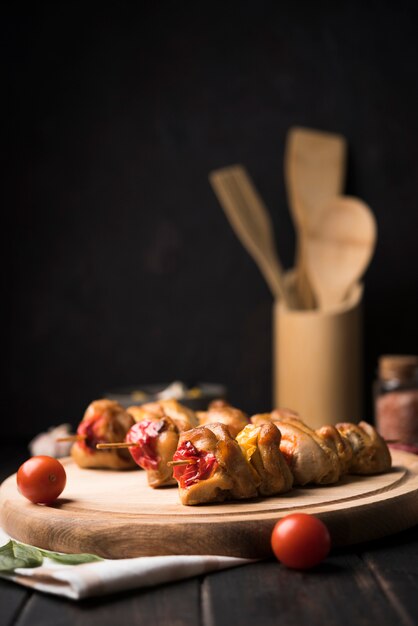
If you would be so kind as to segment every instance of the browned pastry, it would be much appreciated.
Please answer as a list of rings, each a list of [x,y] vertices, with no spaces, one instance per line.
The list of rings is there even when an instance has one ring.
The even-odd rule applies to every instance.
[[[201,411],[196,413],[199,420],[199,424],[203,426],[215,423],[221,423],[226,425],[232,437],[235,437],[249,422],[248,416],[244,412],[237,408],[230,406],[225,400],[214,400],[209,406],[207,411]]]
[[[286,421],[290,419],[296,419],[301,421],[299,414],[291,409],[285,408],[277,408],[272,411],[271,415],[272,421]]]
[[[179,484],[179,493],[182,504],[189,505],[217,502],[222,502],[228,499],[244,499],[253,497],[257,495],[257,489],[252,472],[242,453],[238,444],[231,436],[226,426],[220,423],[197,427],[180,435],[178,448],[173,458],[174,462],[186,462],[174,467],[174,476]]]
[[[272,413],[263,413],[261,414],[257,414],[253,415],[250,419],[250,423],[257,426],[264,424],[271,423],[273,423],[272,417]]]
[[[175,400],[162,400],[158,402],[149,403],[139,406],[128,407],[128,410],[136,421],[127,434],[126,441],[137,444],[136,446],[130,448],[130,453],[137,464],[147,471],[147,477],[149,485],[154,488],[175,484],[172,467],[168,463],[172,460],[177,447],[180,433],[197,425],[197,419],[193,411],[182,405]]]
[[[71,455],[77,464],[83,468],[131,469],[136,467],[135,462],[127,449],[97,450],[96,443],[118,443],[123,442],[128,431],[134,423],[133,418],[117,402],[106,399],[101,399],[92,402],[86,410],[82,420],[77,429],[79,440],[74,443],[71,449]]]
[[[359,474],[369,474],[383,472],[389,468],[391,463],[390,453],[386,444],[371,425],[361,421],[359,425],[348,423],[324,426],[314,432],[292,411],[280,409],[274,411],[270,414],[261,414],[251,417],[251,423],[258,424],[272,422],[278,427],[282,435],[280,448],[288,462],[295,479],[295,484],[303,485],[308,483],[321,484],[328,484],[336,482],[346,473]]]
[[[391,456],[386,443],[383,439],[377,432],[375,428],[366,422],[362,421],[358,424],[346,423],[340,423],[335,426],[342,437],[347,439],[351,445],[353,451],[353,455],[349,467],[349,473],[365,475],[380,473],[387,471],[391,466]]]
[[[331,425],[326,425],[315,431],[318,436],[330,447],[335,451],[338,456],[341,466],[341,475],[348,473],[351,465],[353,454],[352,446],[346,437],[341,436],[337,429]]]
[[[293,476],[280,450],[281,433],[272,422],[257,426],[253,424],[249,424],[238,434],[236,438],[246,459],[253,471],[259,495],[272,495],[286,492],[292,487],[293,481]]]
[[[280,448],[292,472],[295,485],[303,485],[311,483],[318,484],[329,484],[338,481],[343,471],[334,442],[331,445],[303,423],[296,412],[288,409],[276,409],[270,413],[258,414],[251,418],[251,422],[257,425],[272,422],[282,433]]]
[[[267,423],[272,422],[281,421],[285,421],[289,418],[293,418],[300,419],[299,414],[292,410],[285,408],[280,409],[275,409],[270,413],[256,414],[251,417],[251,423],[258,425]]]
[[[225,407],[230,406],[229,402],[226,400],[222,398],[218,398],[211,401],[208,406],[209,409],[217,409]]]
[[[183,504],[190,505],[213,502],[221,502],[232,499],[245,499],[261,495],[270,495],[287,492],[291,487],[294,479],[279,449],[280,433],[273,424],[258,426],[248,424],[238,436],[237,441],[232,438],[226,426],[220,423],[215,423],[193,429],[181,435],[178,448],[173,458],[174,462],[185,463],[174,467],[174,476],[179,483],[180,499]]]
[[[167,399],[136,406],[136,405],[128,407],[127,411],[129,412],[137,423],[144,419],[159,418],[166,416],[172,419],[179,429],[181,431],[187,430],[191,428],[199,425],[195,412],[173,399]]]
[[[337,482],[342,474],[342,467],[338,455],[334,449],[298,418],[289,417],[284,421],[275,421],[274,423],[279,429],[282,435],[280,449],[284,455],[294,477],[295,485],[305,485],[310,483],[319,484],[329,484]]]

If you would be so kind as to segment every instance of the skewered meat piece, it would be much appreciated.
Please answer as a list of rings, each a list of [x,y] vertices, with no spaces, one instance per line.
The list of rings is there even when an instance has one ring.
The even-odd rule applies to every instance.
[[[280,445],[280,449],[288,464],[294,477],[295,485],[305,485],[310,483],[319,484],[330,484],[338,481],[343,473],[343,465],[340,460],[335,441],[323,438],[301,421],[297,413],[289,409],[275,409],[271,413],[257,414],[251,418],[251,422],[257,425],[272,422],[280,431],[282,436]],[[339,446],[340,454],[345,455]]]
[[[391,467],[391,458],[389,450],[386,443],[373,426],[363,421],[358,424],[350,423],[342,423],[338,424],[334,427],[329,425],[318,429],[316,433],[328,446],[332,446],[337,453],[342,467],[342,473],[361,474],[371,474],[385,472]]]
[[[350,442],[353,452],[352,458],[349,467],[349,473],[355,474],[366,475],[384,472],[391,468],[391,456],[386,443],[383,439],[377,432],[375,428],[366,422],[362,421],[358,424],[346,423],[340,423],[335,426],[342,437]]]
[[[83,468],[90,468],[131,469],[137,467],[128,450],[124,449],[104,450],[96,450],[96,443],[116,443],[123,442],[128,431],[134,423],[133,418],[117,402],[106,399],[101,399],[92,402],[87,408],[77,430],[77,435],[81,438],[74,443],[71,449],[71,455],[77,464]]]
[[[254,415],[250,421],[255,424],[261,424],[271,422],[280,430],[282,436],[280,445],[280,449],[288,464],[294,477],[295,485],[318,484],[331,484],[337,482],[343,474],[347,465],[345,458],[349,453],[343,443],[338,441],[338,433],[326,432],[326,437],[322,436],[308,427],[293,410],[286,409],[276,409],[270,413]]]
[[[147,472],[147,476],[148,484],[154,488],[175,484],[172,474],[172,469],[167,463],[172,460],[173,455],[176,451],[180,432],[177,426],[171,418],[164,416],[160,418],[145,419],[134,424],[128,432],[126,436],[126,442],[138,444],[137,446],[130,447],[129,451],[134,461]]]
[[[137,423],[145,419],[150,419],[161,418],[166,416],[172,419],[180,431],[187,430],[198,425],[198,420],[194,411],[183,405],[176,400],[170,399],[147,403],[142,405],[128,407],[127,411],[129,412]]]
[[[257,426],[264,424],[270,423],[274,423],[273,419],[272,421],[271,413],[264,413],[260,414],[257,414],[253,415],[250,419],[250,423]]]
[[[189,505],[217,502],[222,502],[228,499],[245,499],[257,496],[257,488],[250,467],[246,461],[237,442],[232,438],[225,424],[218,423],[198,427],[181,434],[177,450],[173,457],[173,461],[188,461],[187,464],[178,465],[174,467],[173,474],[179,485],[179,493],[182,504]]]
[[[347,438],[342,436],[334,426],[330,425],[326,425],[315,431],[318,436],[329,446],[335,451],[338,456],[341,466],[341,475],[347,474],[349,471],[353,456],[353,450],[351,445]]]
[[[288,418],[288,421],[275,421],[274,423],[280,431],[282,436],[280,445],[280,449],[289,465],[296,485],[305,485],[310,483],[319,484],[331,484],[336,482],[341,478],[342,468],[337,453],[312,430],[296,418]]]
[[[317,484],[328,484],[336,482],[341,478],[341,476],[347,473],[352,454],[352,449],[348,441],[342,439],[335,427],[328,425],[322,427],[315,431],[305,424],[298,415],[286,409],[284,415],[282,410],[276,410],[272,412],[272,416],[282,415],[279,426],[281,429],[283,422],[294,425],[313,438],[316,443],[320,446],[329,460],[329,462],[333,469],[330,473],[326,482],[321,482]]]
[[[185,407],[175,400],[164,400],[157,402],[149,403],[136,407],[130,407],[128,410],[134,418],[136,422],[129,431],[126,437],[127,442],[139,444],[128,449],[137,464],[147,471],[147,477],[149,485],[154,488],[176,484],[173,475],[172,467],[168,465],[176,451],[180,433],[197,425],[197,419],[193,411]]]
[[[282,436],[280,447],[294,475],[295,483],[301,485],[310,483],[321,484],[327,484],[338,481],[341,476],[347,473],[360,474],[371,474],[385,471],[390,467],[391,459],[387,445],[372,426],[364,422],[357,425],[349,423],[339,424],[335,426],[328,425],[314,431],[301,421],[296,414],[288,410],[278,409],[269,414],[261,414],[251,417],[251,423],[260,424],[271,421],[280,429]]]
[[[201,411],[197,413],[199,424],[203,426],[215,423],[221,423],[226,425],[232,437],[235,437],[249,422],[248,416],[244,412],[237,408],[233,407],[223,400],[214,400],[209,406],[207,411]]]
[[[242,451],[254,474],[259,494],[267,496],[286,492],[292,487],[293,481],[293,476],[280,450],[280,446],[281,434],[278,428],[272,423],[257,425],[249,424],[237,435],[236,439]]]
[[[285,421],[297,419],[298,421],[302,421],[298,413],[291,409],[285,408],[280,408],[272,410],[271,416],[273,421]]]
[[[211,401],[208,406],[209,409],[222,408],[227,406],[231,406],[229,402],[226,399],[222,398],[218,398]]]
[[[290,409],[284,408],[282,409],[276,409],[269,413],[256,414],[251,417],[251,423],[258,425],[272,422],[281,421],[285,421],[290,418],[300,419],[299,414]]]
[[[184,461],[189,463],[174,466],[174,476],[179,484],[180,498],[182,503],[188,505],[217,502],[233,499],[245,499],[261,495],[271,495],[286,492],[292,487],[293,478],[279,449],[280,433],[272,424],[260,426],[247,425],[235,441],[224,424],[215,423],[193,429],[181,435],[178,448],[173,458],[174,463]]]

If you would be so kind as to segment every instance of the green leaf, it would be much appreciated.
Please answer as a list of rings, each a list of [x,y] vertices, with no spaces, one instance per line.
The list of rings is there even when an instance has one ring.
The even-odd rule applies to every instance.
[[[66,554],[33,547],[29,545],[10,540],[8,543],[0,547],[0,571],[11,571],[17,568],[33,568],[42,565],[44,557],[63,564],[74,565],[98,561],[102,561],[102,558],[92,554],[83,553],[79,554]]]
[[[32,568],[40,566],[43,561],[43,557],[41,551],[36,548],[10,540],[8,543],[0,547],[0,571],[9,571],[18,568]]]
[[[72,554],[68,554],[56,552],[48,551],[50,550],[39,549],[43,556],[47,557],[55,561],[63,564],[74,565],[105,560],[100,557],[95,555],[86,553]]]

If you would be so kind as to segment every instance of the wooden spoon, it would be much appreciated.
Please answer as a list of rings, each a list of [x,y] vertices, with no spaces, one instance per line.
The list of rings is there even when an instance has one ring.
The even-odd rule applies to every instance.
[[[308,280],[304,257],[304,233],[308,230],[315,228],[315,224],[323,210],[325,204],[329,199],[342,193],[345,177],[346,141],[342,135],[303,128],[295,127],[289,130],[287,137],[284,168],[289,204],[296,230],[296,289],[301,305],[306,308],[311,308],[315,305],[314,296]]]
[[[265,278],[274,297],[283,300],[290,307],[290,298],[284,283],[282,268],[277,254],[273,236],[273,228],[268,211],[244,167],[240,165],[235,165],[213,171],[209,175],[209,179],[215,193],[233,229],[243,245],[256,262]]]
[[[336,307],[347,297],[354,284],[361,278],[369,263],[375,248],[377,233],[376,221],[372,212],[368,205],[355,197],[334,197],[327,203],[326,208],[319,217],[315,227],[308,231],[304,244],[305,261],[310,281],[314,289],[320,308],[326,310]]]

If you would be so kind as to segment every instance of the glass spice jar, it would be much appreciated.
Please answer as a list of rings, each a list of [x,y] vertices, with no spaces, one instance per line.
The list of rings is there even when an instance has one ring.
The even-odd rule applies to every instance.
[[[418,356],[406,355],[386,355],[379,358],[378,365],[378,378],[374,384],[375,424],[377,429],[384,439],[408,446],[418,447]]]

